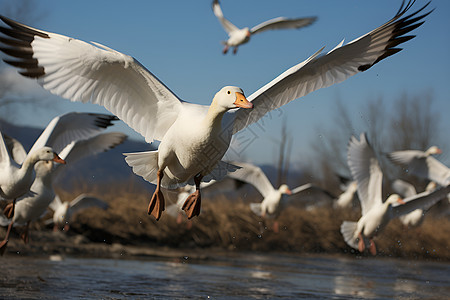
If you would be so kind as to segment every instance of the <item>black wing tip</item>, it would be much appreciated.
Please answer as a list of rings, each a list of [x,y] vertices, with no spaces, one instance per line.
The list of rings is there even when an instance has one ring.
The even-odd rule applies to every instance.
[[[33,58],[33,50],[31,44],[35,38],[37,36],[45,38],[51,38],[45,33],[39,31],[1,15],[0,18],[8,27],[0,26],[0,32],[4,34],[0,39],[1,44],[0,51],[13,58],[17,58],[17,60],[2,59],[4,62],[12,66],[22,69],[19,73],[23,76],[31,78],[38,78],[45,75],[44,67],[39,66],[37,59]]]
[[[362,65],[358,67],[358,71],[363,72],[367,70],[380,61],[401,51],[403,48],[395,48],[395,47],[408,41],[416,37],[414,35],[404,35],[423,25],[426,22],[423,19],[434,11],[434,8],[431,10],[419,16],[415,16],[431,4],[431,0],[428,2],[426,4],[416,11],[400,19],[414,4],[417,0],[410,0],[405,4],[406,1],[404,0],[394,18],[389,21],[390,25],[394,26],[391,37],[386,46],[384,53],[377,58],[374,63]]]
[[[46,33],[35,29],[19,22],[13,20],[4,16],[0,15],[0,19],[7,25],[11,28],[0,26],[0,30],[8,29],[20,35],[25,35],[32,36],[34,39],[34,36],[38,36],[44,38],[50,38],[50,36]],[[20,39],[22,38],[18,37],[16,38]]]
[[[117,141],[108,146],[108,148],[104,149],[103,152],[106,152],[118,146],[119,145],[120,145],[125,142],[128,138],[128,136],[124,134],[122,134]]]
[[[96,118],[94,122],[95,126],[102,128],[106,128],[110,126],[115,125],[111,122],[119,120],[119,118],[113,115],[91,113],[90,115],[96,116]]]

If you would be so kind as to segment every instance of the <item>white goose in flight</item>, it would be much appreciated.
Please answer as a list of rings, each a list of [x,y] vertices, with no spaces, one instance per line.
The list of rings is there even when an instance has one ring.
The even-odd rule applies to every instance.
[[[310,183],[299,186],[292,190],[289,189],[288,185],[283,184],[277,189],[273,186],[263,171],[257,166],[247,163],[238,162],[240,163],[234,163],[241,168],[227,175],[230,177],[250,184],[254,186],[264,198],[261,203],[250,203],[251,210],[257,215],[264,218],[276,218],[287,205],[289,201],[292,201],[294,196],[303,192],[312,192],[317,194],[321,193],[331,199],[335,198],[324,190]],[[278,222],[274,221],[274,231],[278,233]]]
[[[314,23],[317,19],[317,17],[312,17],[291,19],[283,17],[279,17],[269,20],[257,25],[250,29],[247,27],[241,29],[237,27],[224,17],[218,0],[214,0],[212,5],[214,13],[229,37],[228,40],[223,42],[225,46],[223,50],[223,54],[227,53],[230,47],[233,47],[233,53],[236,54],[239,46],[248,42],[251,36],[258,33],[268,30],[285,29],[296,29],[308,26]]]
[[[0,26],[0,31],[7,37],[0,37],[1,51],[13,58],[4,61],[20,69],[20,75],[33,78],[44,88],[55,94],[74,101],[95,103],[103,106],[145,137],[147,143],[157,139],[161,142],[157,151],[125,154],[127,163],[132,167],[134,172],[157,186],[149,204],[148,213],[159,219],[165,206],[161,187],[172,189],[187,184],[195,184],[197,189],[186,201],[184,208],[189,218],[199,214],[201,205],[200,182],[220,179],[237,168],[221,161],[228,148],[233,134],[256,122],[268,112],[314,91],[343,81],[351,76],[368,69],[376,63],[402,50],[394,47],[414,37],[404,35],[422,24],[421,20],[432,11],[419,15],[428,4],[412,14],[404,16],[412,5],[411,1],[402,5],[396,15],[389,21],[346,45],[340,44],[325,55],[319,55],[323,48],[304,61],[292,67],[246,98],[241,88],[228,85],[216,93],[210,106],[194,104],[180,99],[134,58],[97,43],[88,43],[61,35],[32,28],[1,16],[7,27]]]
[[[5,199],[12,199],[13,201],[6,206],[3,212],[7,218],[13,218],[15,215],[17,198],[29,193],[33,183],[36,174],[34,170],[35,166],[39,164],[39,162],[47,162],[52,163],[52,161],[65,164],[65,161],[58,156],[51,147],[41,147],[32,151],[27,155],[25,157],[21,165],[17,164],[13,159],[5,144],[2,133],[0,131],[0,196]],[[5,237],[0,243],[0,255],[3,255],[7,245],[12,225],[9,225]]]
[[[65,168],[62,168],[61,165],[55,165],[51,162],[40,162],[35,165],[36,177],[31,187],[33,194],[19,199],[16,204],[15,213],[10,224],[26,224],[26,229],[21,238],[26,242],[28,241],[28,230],[30,223],[39,219],[46,211],[49,206],[56,196],[55,192],[53,188],[55,182]],[[58,155],[70,165],[83,158],[90,155],[94,155],[109,150],[122,143],[128,137],[124,134],[119,132],[110,132],[106,133],[101,133],[83,140],[71,141]],[[4,218],[0,218],[0,223],[4,225],[5,221]]]
[[[104,201],[98,198],[84,194],[81,194],[71,201],[62,202],[59,196],[55,194],[54,200],[50,203],[49,207],[54,211],[53,216],[51,220],[54,225],[54,232],[62,228],[66,233],[69,229],[70,223],[72,218],[75,214],[84,210],[88,208],[98,207],[104,210],[108,209],[108,204]]]
[[[413,211],[405,215],[399,216],[399,219],[403,225],[410,227],[416,227],[421,225],[424,219],[426,213],[432,206],[424,206]],[[411,197],[417,194],[416,188],[411,184],[403,180],[397,179],[392,183],[392,187],[394,191],[402,197]],[[424,191],[431,191],[437,188],[436,183],[431,181],[426,187]],[[447,200],[447,198],[443,198],[442,200]]]
[[[53,118],[35,142],[27,155],[23,146],[15,138],[7,137],[6,139],[9,152],[13,154],[11,164],[18,164],[27,165],[27,158],[40,149],[52,149],[53,161],[65,164],[67,156],[63,150],[68,151],[66,145],[78,140],[88,138],[94,135],[112,125],[112,121],[117,119],[117,117],[104,114],[72,112]],[[39,161],[34,164],[34,168],[36,176],[31,178],[28,189],[32,192],[15,201],[7,205],[4,211],[5,218],[1,218],[0,222],[3,225],[9,225],[5,238],[0,245],[0,255],[5,251],[11,228],[16,220],[22,223],[26,223],[32,219],[39,217],[44,211],[53,198],[48,202],[43,204],[39,199],[48,197],[46,196],[52,193],[47,192],[46,184],[51,185],[50,181],[45,174],[54,168],[52,161]],[[61,165],[56,165],[55,170],[61,169]],[[84,152],[89,153],[85,148]]]
[[[435,182],[440,185],[443,186],[450,184],[450,168],[446,166],[431,155],[441,154],[442,150],[436,146],[432,146],[425,151],[415,150],[405,150],[392,152],[388,154],[388,158],[394,163],[407,168],[408,173],[419,177],[425,179]]]
[[[345,240],[348,245],[363,252],[368,244],[370,253],[376,255],[376,248],[373,238],[382,231],[385,227],[392,219],[409,213],[419,208],[431,206],[444,197],[450,190],[450,185],[440,189],[431,191],[427,191],[402,199],[398,194],[391,194],[383,203],[382,196],[382,181],[383,175],[376,157],[372,148],[367,141],[365,134],[361,134],[359,142],[353,135],[348,146],[348,164],[353,178],[357,183],[357,192],[361,203],[362,215],[358,222],[344,221],[341,226],[341,232]]]

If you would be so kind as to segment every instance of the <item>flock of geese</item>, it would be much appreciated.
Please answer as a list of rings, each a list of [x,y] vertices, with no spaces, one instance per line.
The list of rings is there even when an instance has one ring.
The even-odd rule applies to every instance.
[[[3,135],[0,144],[0,196],[12,200],[5,210],[5,216],[10,219],[7,234],[0,247],[4,251],[12,224],[18,222],[27,224],[41,215],[45,206],[62,207],[52,188],[52,181],[63,168],[55,163],[63,164],[87,155],[103,151],[123,142],[126,136],[120,133],[99,133],[118,118],[142,135],[148,143],[160,141],[158,150],[135,153],[125,153],[125,160],[135,173],[157,187],[148,204],[148,214],[159,220],[165,208],[163,189],[175,189],[188,185],[189,195],[179,204],[189,219],[200,214],[202,184],[222,180],[225,176],[260,179],[252,182],[265,198],[259,205],[252,205],[252,210],[263,216],[276,213],[282,195],[298,192],[314,186],[304,186],[291,191],[284,184],[277,190],[261,175],[240,163],[231,163],[222,160],[230,144],[233,135],[262,118],[267,113],[314,91],[343,81],[351,76],[364,71],[401,50],[397,46],[415,37],[407,34],[424,23],[423,19],[431,13],[424,10],[430,3],[407,15],[415,1],[404,2],[393,18],[366,34],[344,45],[343,41],[328,53],[322,54],[322,48],[305,60],[293,66],[247,97],[241,87],[225,86],[215,94],[209,106],[184,101],[134,58],[95,42],[88,43],[77,39],[27,26],[1,15],[4,24],[0,26],[0,49],[7,57],[4,62],[19,69],[21,75],[35,79],[40,86],[54,94],[73,101],[102,105],[114,115],[71,113],[55,118],[44,131],[27,155],[15,140]],[[363,216],[357,224],[346,222],[342,227],[345,241],[363,251],[365,237],[369,239],[370,249],[375,249],[372,240],[375,228],[382,227],[388,219],[385,215],[377,222],[368,217],[382,208],[396,209],[394,215],[404,214],[412,205],[395,207],[391,198],[383,203],[380,192],[374,186],[380,182],[380,174],[368,177],[367,170],[357,164],[371,152],[363,149],[367,139],[361,137],[360,143],[352,139],[349,156],[356,157],[350,166],[360,198],[369,198],[370,205],[363,205]],[[218,0],[213,0],[213,11],[230,38],[225,43],[224,54],[232,46],[236,54],[238,46],[249,41],[251,35],[270,29],[299,28],[312,24],[316,18],[287,19],[276,18],[253,27],[240,29],[224,18]],[[392,159],[403,164],[412,163],[402,156],[394,153]],[[407,202],[415,203],[423,196],[421,192]],[[440,193],[447,191],[448,186],[432,179],[441,186]],[[99,204],[99,199],[91,199],[87,202]],[[438,192],[428,191],[428,196]]]

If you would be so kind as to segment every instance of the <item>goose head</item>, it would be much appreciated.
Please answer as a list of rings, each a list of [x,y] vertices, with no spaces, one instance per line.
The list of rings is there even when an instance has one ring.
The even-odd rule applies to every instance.
[[[281,194],[286,194],[291,195],[292,193],[288,186],[286,184],[282,184],[279,189],[279,192],[283,193]]]
[[[442,152],[442,150],[436,146],[433,146],[431,147],[425,152],[427,156],[430,155],[437,154],[441,154]]]
[[[247,100],[242,89],[232,86],[223,87],[219,92],[216,93],[210,108],[213,108],[220,112],[224,112],[231,109],[238,108],[253,108],[253,104]]]
[[[44,147],[42,148],[37,150],[32,153],[31,156],[32,160],[36,162],[41,161],[53,161],[58,163],[65,164],[66,162],[62,159],[54,152],[52,148],[48,147]]]
[[[389,205],[392,205],[396,203],[402,204],[406,204],[405,203],[401,197],[397,194],[394,194],[390,195],[387,199],[385,203]]]

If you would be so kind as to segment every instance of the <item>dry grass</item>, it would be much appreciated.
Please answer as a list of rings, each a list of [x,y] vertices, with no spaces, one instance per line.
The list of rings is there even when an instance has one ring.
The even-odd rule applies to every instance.
[[[102,198],[110,204],[108,211],[93,209],[76,216],[71,228],[76,233],[81,233],[93,241],[100,242],[150,246],[164,246],[178,248],[215,248],[244,251],[282,251],[302,253],[359,253],[346,245],[339,231],[342,220],[358,220],[359,211],[336,210],[331,207],[322,207],[309,212],[295,206],[287,208],[278,219],[280,226],[279,234],[272,231],[272,220],[264,221],[251,212],[248,205],[248,200],[204,199],[201,216],[192,219],[192,226],[189,230],[185,224],[177,224],[175,219],[166,214],[158,221],[146,214],[150,192],[138,191],[135,187],[123,184],[122,186],[114,185],[98,188],[90,193]],[[379,255],[423,259],[437,259],[450,260],[450,252],[448,239],[450,235],[450,221],[446,219],[435,220],[429,216],[421,227],[412,229],[404,228],[397,219],[391,222],[376,240]],[[71,200],[76,193],[72,194],[61,192],[63,199]]]

